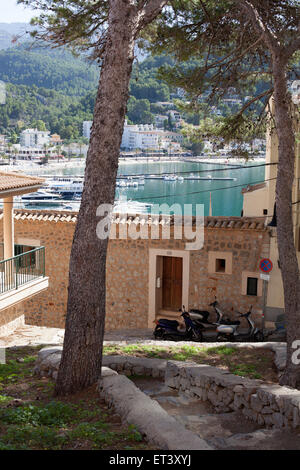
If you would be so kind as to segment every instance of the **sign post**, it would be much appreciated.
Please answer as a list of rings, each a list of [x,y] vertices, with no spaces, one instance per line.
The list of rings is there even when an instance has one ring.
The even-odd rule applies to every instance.
[[[269,281],[270,277],[269,273],[273,270],[273,265],[271,260],[267,258],[263,258],[260,262],[259,267],[262,272],[262,274],[260,274],[260,277],[263,281],[263,318],[262,327],[264,331],[265,325],[265,316],[266,304],[267,298],[266,300],[267,288],[267,282]]]

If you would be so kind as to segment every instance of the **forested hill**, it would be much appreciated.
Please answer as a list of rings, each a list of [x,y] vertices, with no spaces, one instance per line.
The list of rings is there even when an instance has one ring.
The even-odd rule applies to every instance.
[[[23,128],[40,125],[49,129],[51,133],[59,133],[63,139],[77,139],[82,136],[82,120],[92,120],[94,105],[99,76],[99,69],[97,65],[81,58],[75,57],[68,51],[61,49],[52,49],[48,47],[29,47],[29,43],[21,43],[0,52],[0,79],[6,83],[7,93],[6,105],[0,106],[0,133],[7,133],[11,135],[13,141],[17,141],[17,136]],[[133,123],[150,123],[154,121],[154,113],[163,112],[155,103],[159,101],[169,101],[171,91],[168,85],[157,78],[158,68],[165,63],[170,63],[170,59],[163,57],[148,57],[138,65],[134,66],[130,88],[130,97],[127,116]]]
[[[89,90],[97,86],[99,74],[99,69],[96,65],[75,57],[69,52],[63,49],[52,49],[44,47],[30,47],[30,43],[25,43],[9,49],[0,51],[0,80],[17,85],[36,86],[60,91],[68,95],[82,96]]]

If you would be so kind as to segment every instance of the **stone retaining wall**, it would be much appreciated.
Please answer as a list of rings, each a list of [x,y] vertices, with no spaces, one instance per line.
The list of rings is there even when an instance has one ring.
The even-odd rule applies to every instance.
[[[244,415],[249,419],[267,427],[273,427],[280,428],[284,427],[295,428],[300,425],[300,391],[274,384],[266,384],[260,380],[253,380],[231,374],[229,372],[207,365],[201,365],[191,362],[168,361],[166,369],[165,380],[166,385],[170,387],[186,394],[191,397],[196,397],[204,401],[208,400],[215,408],[217,412],[229,412],[233,410],[241,410]]]
[[[140,375],[151,376],[155,378],[163,378],[164,380],[167,363],[167,360],[144,358],[119,356],[115,355],[116,356],[103,356],[103,365],[110,368],[115,371],[120,372],[126,375]]]
[[[196,397],[204,401],[208,400],[215,407],[216,411],[221,413],[239,410],[249,419],[267,427],[285,428],[297,428],[300,424],[300,391],[274,384],[267,384],[260,380],[254,380],[237,376],[218,368],[206,365],[201,365],[191,362],[168,361],[160,359],[142,358],[112,355],[103,357],[103,365],[126,375],[144,375],[164,379],[167,386],[191,397]],[[62,347],[47,347],[39,351],[35,369],[35,373],[44,376],[50,376],[56,379],[61,357]]]
[[[98,384],[98,389],[100,394],[104,399],[108,406],[113,406],[115,410],[122,418],[125,421],[136,426],[140,433],[151,443],[160,449],[171,450],[212,450],[212,447],[204,440],[186,428],[173,417],[168,414],[160,405],[157,401],[153,400],[140,390],[136,386],[133,382],[123,375],[119,375],[116,371],[103,367],[101,377]]]

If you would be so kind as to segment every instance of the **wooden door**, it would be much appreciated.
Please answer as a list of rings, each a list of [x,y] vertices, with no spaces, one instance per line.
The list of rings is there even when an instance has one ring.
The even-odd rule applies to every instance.
[[[183,268],[182,258],[163,256],[163,271],[162,288],[163,292],[162,299],[162,307],[166,309],[177,310],[182,306],[182,266]]]

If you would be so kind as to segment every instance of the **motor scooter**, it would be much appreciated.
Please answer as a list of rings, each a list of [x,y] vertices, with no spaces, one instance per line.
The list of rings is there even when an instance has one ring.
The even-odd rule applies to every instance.
[[[279,321],[275,322],[275,329],[271,330],[264,330],[264,332],[265,338],[271,341],[284,342],[288,341],[287,340],[287,332],[285,324],[285,323],[284,319],[283,321]]]
[[[239,313],[239,317],[247,320],[249,327],[247,333],[242,333],[239,331],[240,321],[236,321],[231,324],[222,324],[218,325],[216,329],[217,333],[217,341],[235,341],[239,342],[248,341],[254,341],[259,342],[264,341],[264,332],[256,327],[254,322],[251,317],[252,309],[252,305],[247,313]]]
[[[174,320],[163,319],[159,319],[156,323],[155,329],[153,333],[155,338],[158,339],[176,341],[193,341],[202,342],[202,335],[201,328],[195,324],[195,323],[191,318],[190,314],[185,310],[185,306],[180,310],[185,324],[185,329],[182,328],[178,321]]]
[[[216,321],[210,321],[206,315],[202,317],[194,312],[201,312],[193,309],[189,311],[189,312],[192,319],[198,327],[202,330],[203,340],[216,341],[217,337],[216,326],[223,324],[227,325],[230,324],[235,324],[235,322],[228,317],[224,317],[224,314],[221,309],[218,302],[216,296],[214,301],[208,305],[214,308],[216,315]]]

